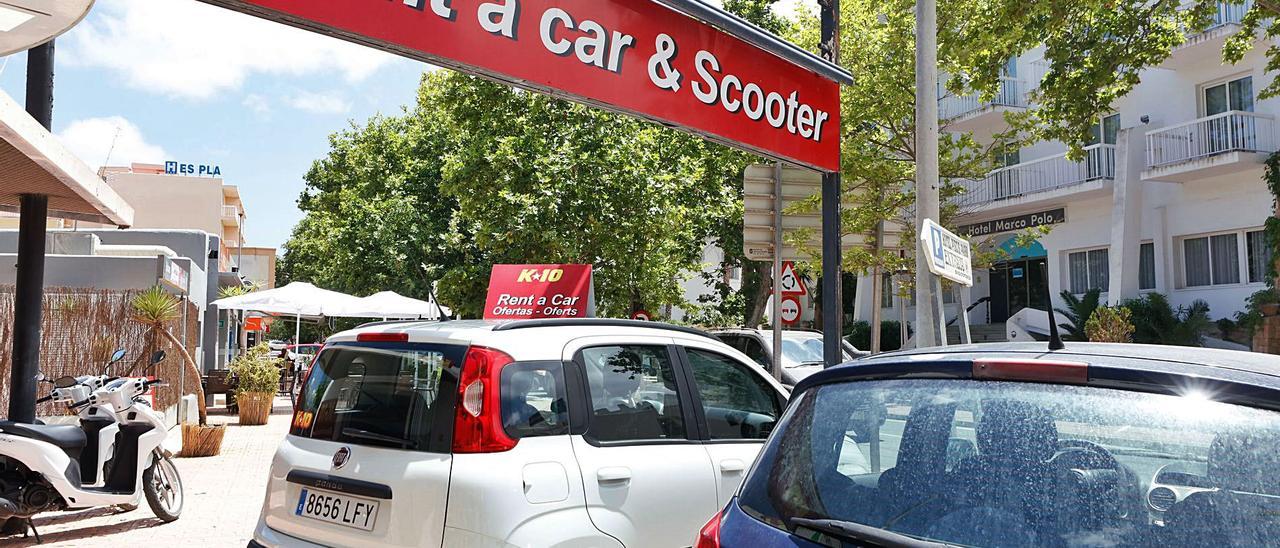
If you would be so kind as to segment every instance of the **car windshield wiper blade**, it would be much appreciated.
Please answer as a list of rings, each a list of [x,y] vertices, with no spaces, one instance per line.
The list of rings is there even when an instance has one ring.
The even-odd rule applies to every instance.
[[[821,360],[814,360],[812,361],[804,361],[785,366],[787,368],[807,367],[816,366],[822,366],[825,362]]]
[[[416,449],[418,445],[417,441],[377,433],[348,427],[342,429],[342,434],[349,437],[365,439],[403,445],[410,449]]]
[[[940,542],[923,540],[868,525],[848,521],[833,519],[816,519],[795,517],[788,521],[794,526],[800,526],[847,541],[885,548],[913,548],[920,547],[925,548],[948,547],[953,545]]]

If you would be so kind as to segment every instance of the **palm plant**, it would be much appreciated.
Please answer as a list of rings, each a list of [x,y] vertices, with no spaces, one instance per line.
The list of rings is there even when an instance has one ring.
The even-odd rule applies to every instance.
[[[193,379],[197,380],[195,387],[199,412],[199,422],[202,426],[207,424],[207,410],[203,388],[199,380],[201,375],[194,360],[185,347],[169,330],[168,325],[181,317],[180,304],[179,299],[157,286],[140,293],[133,298],[131,318],[149,328],[151,335],[164,337],[168,342],[179,350]]]
[[[1132,312],[1132,321],[1135,328],[1133,341],[1141,343],[1187,346],[1201,346],[1203,335],[1214,327],[1209,315],[1210,307],[1204,300],[1196,300],[1189,306],[1174,307],[1165,295],[1158,293],[1149,293],[1140,298],[1127,301],[1123,305]]]
[[[1086,330],[1086,325],[1093,314],[1100,305],[1101,289],[1094,288],[1079,296],[1065,290],[1060,293],[1060,297],[1065,304],[1065,308],[1055,308],[1054,310],[1068,319],[1071,325],[1063,326],[1071,340],[1084,341],[1089,340]]]

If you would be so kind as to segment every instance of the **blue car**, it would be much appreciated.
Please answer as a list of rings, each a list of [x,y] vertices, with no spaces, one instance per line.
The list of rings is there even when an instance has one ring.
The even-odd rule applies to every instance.
[[[795,388],[788,408],[737,495],[700,533],[697,547],[986,546],[1275,546],[1280,538],[1280,357],[1194,348],[1077,343],[1051,353],[1040,343],[936,348],[883,355],[829,369],[805,379]]]

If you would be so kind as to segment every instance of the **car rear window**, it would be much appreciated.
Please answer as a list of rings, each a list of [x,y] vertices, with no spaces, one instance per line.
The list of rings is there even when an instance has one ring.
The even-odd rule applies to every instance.
[[[298,397],[291,434],[308,438],[352,444],[448,453],[449,447],[458,368],[467,349],[463,346],[392,344],[330,346],[319,357]]]
[[[854,382],[821,386],[802,394],[787,413],[744,486],[739,502],[745,512],[775,527],[795,531],[794,518],[831,519],[875,527],[918,538],[968,546],[1031,546],[1036,545],[1141,546],[1266,545],[1280,532],[1280,416],[1273,412],[1220,403],[1195,392],[1183,397],[1074,386],[999,382],[918,379]]]

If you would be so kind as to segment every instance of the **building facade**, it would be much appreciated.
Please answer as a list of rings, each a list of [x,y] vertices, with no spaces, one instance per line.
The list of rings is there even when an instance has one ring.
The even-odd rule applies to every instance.
[[[1257,93],[1271,82],[1261,43],[1236,66],[1221,63],[1223,40],[1235,33],[1248,6],[1221,5],[1214,28],[1191,36],[1161,66],[1144,71],[1141,83],[1098,120],[1082,161],[1069,160],[1063,143],[1046,142],[1004,151],[995,159],[999,167],[980,180],[957,181],[967,190],[959,199],[959,231],[981,245],[1001,250],[997,265],[977,271],[968,301],[981,303],[969,313],[975,324],[1000,324],[1025,307],[1063,306],[1061,291],[1079,295],[1096,288],[1112,305],[1151,292],[1164,293],[1175,307],[1202,300],[1209,304],[1211,318],[1229,318],[1246,307],[1246,298],[1265,287],[1266,267],[1272,260],[1261,233],[1266,219],[1276,213],[1263,178],[1264,160],[1277,150],[1276,118],[1280,113],[1280,100],[1260,100]],[[1030,94],[1046,67],[1040,51],[1011,60],[998,94],[988,102],[972,96],[943,96],[939,107],[947,131],[972,132],[977,139],[987,141],[1007,127],[1004,113],[1032,108]],[[886,319],[915,316],[910,302],[889,297],[873,304],[870,277],[860,278],[857,316],[868,319],[873,306],[881,306]],[[1021,229],[1049,224],[1051,231],[1032,246],[1019,247],[1012,239]],[[959,314],[955,302],[946,306],[948,320]]]

